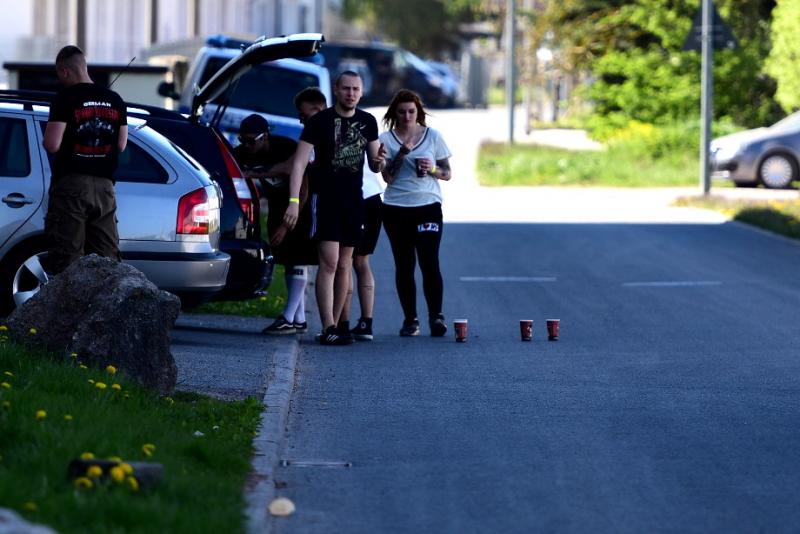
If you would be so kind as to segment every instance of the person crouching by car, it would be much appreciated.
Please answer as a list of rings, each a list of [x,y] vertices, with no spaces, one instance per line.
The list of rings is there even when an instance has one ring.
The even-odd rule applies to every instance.
[[[284,273],[287,290],[287,300],[282,314],[261,331],[267,335],[285,335],[305,332],[307,328],[305,313],[305,289],[307,282],[307,266],[318,263],[316,249],[310,238],[310,217],[306,216],[292,232],[283,223],[283,216],[288,204],[288,180],[292,157],[297,145],[291,138],[270,135],[268,121],[259,114],[251,114],[240,123],[239,144],[234,150],[234,155],[247,178],[259,181],[268,206],[267,225],[273,257],[276,263],[284,266]]]

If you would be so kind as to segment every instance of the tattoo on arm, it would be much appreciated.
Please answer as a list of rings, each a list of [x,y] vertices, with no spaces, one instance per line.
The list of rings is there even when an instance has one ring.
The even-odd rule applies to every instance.
[[[450,180],[450,173],[451,169],[449,163],[449,159],[445,159],[439,160],[436,161],[436,165],[441,174],[439,179],[446,180]]]

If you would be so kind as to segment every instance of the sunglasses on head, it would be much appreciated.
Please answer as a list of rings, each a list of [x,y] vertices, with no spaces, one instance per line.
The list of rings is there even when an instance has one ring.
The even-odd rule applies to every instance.
[[[254,137],[242,137],[241,134],[238,138],[241,144],[250,146],[261,140],[265,135],[265,133],[262,133]]]

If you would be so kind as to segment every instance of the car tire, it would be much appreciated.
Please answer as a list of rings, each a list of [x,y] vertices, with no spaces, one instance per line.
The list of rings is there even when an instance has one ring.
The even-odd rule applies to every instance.
[[[33,244],[14,251],[5,258],[0,269],[0,316],[7,316],[16,308],[18,300],[22,300],[23,296],[19,295],[15,299],[15,293],[30,291],[36,292],[41,283],[41,273],[33,273],[30,268],[26,267],[26,263],[36,270],[34,263],[40,265],[39,258],[46,253],[43,245]]]
[[[797,179],[797,163],[792,157],[782,153],[776,153],[768,156],[762,161],[758,168],[758,176],[759,180],[766,188],[773,189],[785,189],[790,187],[793,181]]]

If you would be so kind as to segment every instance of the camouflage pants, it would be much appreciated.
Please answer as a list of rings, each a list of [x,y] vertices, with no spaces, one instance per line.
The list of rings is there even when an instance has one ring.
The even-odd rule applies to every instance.
[[[58,274],[79,257],[93,253],[119,261],[120,257],[116,213],[116,203],[113,183],[110,179],[80,174],[68,174],[54,181],[50,186],[48,208],[45,220],[45,234],[48,246],[48,255],[45,267],[51,274]]]

